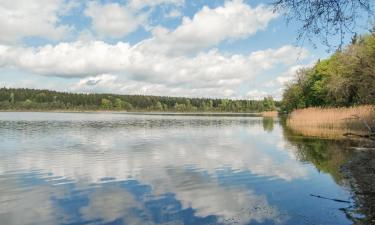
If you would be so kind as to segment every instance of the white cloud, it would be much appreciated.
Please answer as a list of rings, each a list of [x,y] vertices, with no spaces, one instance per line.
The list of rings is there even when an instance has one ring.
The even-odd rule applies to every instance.
[[[0,43],[14,44],[20,41],[25,37],[41,37],[54,40],[64,39],[68,35],[72,28],[68,26],[59,24],[59,17],[61,13],[65,13],[73,6],[70,1],[56,0],[0,0],[0,28],[1,32],[0,39]]]
[[[228,86],[204,87],[200,88],[188,86],[172,86],[165,84],[158,84],[141,81],[138,81],[126,79],[122,79],[113,75],[105,74],[81,79],[78,83],[69,86],[66,90],[75,92],[94,93],[112,93],[146,95],[153,94],[151,95],[166,96],[180,96],[203,97],[214,97],[221,98],[219,97],[232,98],[236,94],[234,89]]]
[[[173,9],[169,11],[165,16],[167,18],[178,18],[182,16],[182,15],[181,11],[180,11],[176,9]]]
[[[128,44],[121,42],[115,45],[111,45],[100,41],[90,41],[86,42],[78,41],[71,43],[60,43],[54,46],[48,45],[42,47],[36,48],[8,47],[1,51],[3,52],[1,59],[3,60],[0,64],[8,64],[32,73],[46,75],[69,77],[85,76],[104,73],[111,71],[120,71],[123,67],[122,65],[127,57],[130,47]]]
[[[155,6],[164,5],[171,5],[180,6],[184,4],[183,0],[132,0],[126,4],[112,3],[103,4],[96,2],[92,1],[87,4],[87,7],[84,12],[86,16],[90,17],[92,21],[92,28],[99,36],[103,37],[120,38],[125,36],[135,31],[139,26],[145,26],[148,30],[150,25],[146,24],[151,11],[144,11],[143,8],[149,7],[153,10]],[[172,12],[171,16],[177,16],[175,11],[170,11]]]
[[[245,97],[250,98],[248,99],[260,100],[270,95],[269,93],[265,91],[261,91],[257,89],[253,90],[251,90],[247,92]]]
[[[138,10],[143,8],[146,7],[155,7],[155,6],[164,4],[165,5],[174,5],[179,6],[183,5],[185,1],[183,0],[131,0],[129,3],[129,7],[134,10]]]
[[[307,68],[312,67],[315,63],[315,61],[311,61],[310,63],[304,64],[299,64],[290,66],[287,70],[280,75],[273,79],[263,84],[263,87],[272,88],[273,92],[272,91],[272,96],[276,99],[282,99],[282,94],[287,84],[295,79],[297,71],[303,68]]]
[[[136,15],[133,11],[124,6],[119,5],[121,4],[115,3],[102,4],[95,2],[89,2],[87,7],[85,10],[85,15],[91,18],[92,22],[92,26],[95,31],[101,36],[108,37],[120,38],[136,30],[146,19],[146,15]]]
[[[267,49],[245,54],[224,54],[216,49],[207,50],[223,41],[248,37],[260,30],[265,29],[270,21],[278,16],[269,8],[262,5],[251,7],[240,0],[226,1],[223,6],[212,8],[204,7],[191,18],[184,17],[182,23],[172,31],[158,25],[152,29],[152,37],[132,45],[124,42],[119,42],[111,44],[95,40],[95,33],[105,37],[122,37],[134,31],[140,26],[147,26],[146,21],[150,11],[144,8],[160,5],[174,5],[170,9],[171,14],[179,14],[175,10],[185,2],[177,0],[138,1],[134,0],[126,4],[112,3],[103,4],[92,1],[86,4],[85,14],[92,18],[92,30],[85,28],[78,33],[78,40],[73,42],[61,42],[55,45],[47,45],[35,48],[31,47],[0,46],[0,67],[7,68],[15,68],[29,73],[42,75],[75,78],[81,78],[79,82],[69,86],[69,90],[91,92],[100,91],[110,92],[207,97],[225,97],[229,98],[250,97],[257,93],[247,93],[245,84],[250,84],[255,77],[280,65],[291,66],[295,65],[297,58],[304,59],[308,54],[307,50],[286,45],[276,49]],[[64,8],[75,7],[65,2]]]
[[[100,84],[104,84],[111,83],[115,81],[116,81],[116,76],[115,76],[108,74],[104,74],[99,76],[94,77],[90,77],[80,80],[80,83],[79,81],[78,86],[88,85],[89,86],[94,86]]]
[[[260,67],[264,69],[268,69],[274,67],[275,62],[276,63],[280,63],[281,62],[286,65],[291,65],[297,63],[298,59],[305,59],[308,55],[309,54],[307,50],[302,48],[298,48],[290,45],[286,45],[274,50],[276,49],[270,49],[257,51],[252,53],[251,57],[252,61],[258,65]]]
[[[108,44],[101,41],[79,41],[71,43],[63,43],[53,46],[46,46],[38,48],[19,48],[15,47],[1,48],[0,65],[20,68],[31,73],[49,76],[72,77],[87,77],[108,74],[116,75],[121,79],[115,82],[111,79],[103,83],[97,82],[96,86],[105,85],[115,91],[125,91],[122,87],[126,86],[132,90],[143,89],[149,94],[154,94],[165,91],[165,89],[171,89],[168,93],[180,95],[182,93],[195,96],[201,94],[205,96],[212,94],[216,96],[233,97],[239,86],[244,83],[250,83],[253,78],[263,72],[280,64],[288,65],[293,62],[301,51],[307,52],[298,48],[290,46],[284,46],[278,49],[270,49],[254,52],[247,55],[224,55],[215,50],[200,53],[194,57],[180,56],[170,56],[145,52],[138,45],[132,46],[127,43]],[[83,88],[85,84],[89,90],[94,90],[93,85],[87,85],[85,78],[79,86]],[[112,81],[116,85],[110,85]]]
[[[139,47],[146,51],[161,52],[172,54],[179,54],[196,52],[205,48],[216,45],[225,40],[230,39],[246,38],[260,30],[265,29],[270,21],[279,15],[273,13],[272,8],[261,5],[254,8],[240,1],[227,1],[224,6],[219,7],[212,9],[206,6],[196,13],[192,19],[184,17],[181,25],[172,31],[158,28],[157,32],[154,32],[154,38],[141,42]]]

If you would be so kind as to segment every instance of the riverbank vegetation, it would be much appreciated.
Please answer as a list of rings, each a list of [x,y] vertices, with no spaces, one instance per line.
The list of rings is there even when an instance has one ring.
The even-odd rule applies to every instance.
[[[361,36],[354,36],[351,44],[342,50],[337,51],[329,58],[324,60],[320,60],[311,68],[305,68],[298,71],[295,80],[287,85],[283,94],[282,107],[282,111],[290,112],[296,109],[311,107],[346,107],[358,105],[375,105],[375,28],[372,33]]]
[[[375,106],[368,105],[366,106],[361,106],[345,108],[315,108],[297,109],[291,113],[287,120],[287,125],[294,130],[304,135],[311,136],[315,136],[331,138],[338,138],[343,137],[344,134],[350,135],[351,133],[355,134],[364,135],[372,131],[375,126]]]
[[[44,111],[54,110],[81,111],[94,111],[98,110],[113,111],[133,111],[174,112],[237,112],[241,113],[269,111],[275,110],[278,103],[273,100],[271,96],[260,100],[241,100],[219,99],[197,98],[170,97],[152,96],[130,95],[100,94],[86,94],[59,92],[47,90],[0,88],[0,110]]]
[[[295,80],[287,85],[284,92],[281,107],[282,111],[290,113],[287,125],[305,135],[313,136],[338,137],[351,132],[373,134],[375,126],[375,29],[369,34],[358,36],[354,36],[350,45],[342,50],[336,52],[330,57],[324,60],[320,60],[312,67],[299,70],[296,74]]]
[[[278,117],[278,112],[276,111],[265,111],[260,114],[264,117],[268,117],[273,118]]]

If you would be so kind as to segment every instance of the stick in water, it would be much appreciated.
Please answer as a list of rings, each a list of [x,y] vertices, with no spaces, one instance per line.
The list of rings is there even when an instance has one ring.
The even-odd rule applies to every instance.
[[[348,203],[352,203],[349,201],[343,200],[331,198],[328,198],[323,196],[311,194],[309,195],[317,198],[319,198],[329,200],[335,201],[337,202]]]

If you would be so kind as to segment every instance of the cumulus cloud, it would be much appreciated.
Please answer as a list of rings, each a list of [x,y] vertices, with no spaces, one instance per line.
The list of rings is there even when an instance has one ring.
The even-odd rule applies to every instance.
[[[295,47],[290,45],[286,45],[274,50],[276,49],[271,49],[256,51],[251,54],[251,60],[255,63],[260,67],[264,69],[269,69],[273,67],[274,67],[275,63],[277,63],[281,62],[286,65],[291,65],[296,63],[298,58],[303,59],[304,59],[308,56],[308,52],[306,49],[298,48]]]
[[[308,64],[302,65],[295,65],[291,67],[285,72],[279,76],[274,80],[270,81],[271,84],[280,85],[284,85],[293,80],[294,79],[295,79],[297,71],[303,68],[306,68],[312,66],[312,63]]]
[[[176,9],[173,9],[169,11],[165,16],[167,18],[178,18],[182,16],[182,15],[181,11],[180,11]]]
[[[140,43],[140,47],[149,50],[147,51],[162,52],[172,54],[180,54],[196,52],[205,48],[216,45],[225,40],[230,39],[246,38],[260,30],[265,29],[270,21],[278,16],[272,10],[272,8],[261,5],[254,8],[240,1],[227,1],[223,6],[212,9],[206,6],[196,13],[193,18],[183,17],[182,24],[175,29],[171,31],[164,28],[157,28],[152,39]]]
[[[238,92],[245,83],[250,84],[255,76],[281,65],[292,66],[296,64],[297,58],[303,59],[308,56],[307,50],[287,45],[274,49],[261,50],[244,54],[232,54],[222,53],[213,47],[226,40],[246,38],[267,27],[269,22],[278,16],[272,12],[271,8],[262,5],[252,7],[239,0],[227,1],[221,6],[214,8],[204,7],[195,14],[192,18],[184,17],[181,24],[174,29],[170,30],[161,26],[157,26],[151,29],[152,37],[131,45],[126,42],[108,43],[101,41],[97,41],[95,35],[118,38],[125,36],[145,24],[151,8],[161,5],[173,5],[169,11],[171,16],[178,16],[177,8],[185,2],[181,0],[133,1],[126,4],[89,2],[85,5],[84,14],[92,19],[92,28],[86,28],[80,31],[77,40],[72,42],[61,42],[54,45],[48,45],[37,47],[23,47],[0,45],[0,67],[7,68],[13,68],[34,74],[67,78],[81,78],[78,82],[64,89],[75,91],[95,92],[100,91],[122,93],[147,94],[207,97],[224,97],[229,98],[259,96],[263,93]],[[60,7],[69,8],[70,1],[54,0],[47,11],[53,14],[47,24],[54,30],[58,30],[58,16],[55,11]],[[54,32],[50,30],[48,34],[52,35]],[[6,0],[0,4],[5,5]]]
[[[86,16],[91,18],[92,24],[92,28],[100,37],[121,38],[135,31],[139,26],[144,26],[149,29],[147,20],[149,19],[150,13],[156,6],[163,5],[168,5],[181,6],[185,2],[182,0],[155,0],[151,1],[146,0],[132,0],[126,4],[112,3],[101,3],[92,1],[88,3],[84,12]],[[176,11],[172,10],[167,16],[177,16]],[[151,11],[144,11],[143,8],[151,8]]]
[[[133,11],[124,6],[119,5],[121,4],[115,3],[102,4],[95,2],[90,2],[85,10],[85,15],[91,18],[92,22],[92,26],[96,33],[102,36],[107,37],[120,38],[136,30],[146,19],[146,15],[136,15]]]
[[[48,45],[36,48],[12,47],[4,47],[0,48],[2,53],[0,64],[16,67],[35,74],[58,76],[67,77],[88,76],[94,74],[99,74],[111,71],[118,71],[123,68],[124,60],[128,55],[130,47],[129,44],[120,42],[119,44],[112,45],[99,41],[90,41],[86,42],[80,41],[70,43],[60,43],[54,46]]]
[[[148,53],[141,50],[137,46],[132,46],[127,43],[119,42],[113,45],[100,41],[78,41],[70,43],[61,43],[54,46],[50,45],[36,48],[14,47],[1,46],[0,50],[2,54],[0,63],[4,65],[17,67],[33,73],[50,76],[83,77],[112,72],[122,72],[130,75],[134,80],[145,80],[158,82],[159,78],[170,78],[164,82],[177,83],[181,83],[197,78],[201,81],[212,81],[213,78],[218,83],[222,83],[222,79],[229,79],[234,80],[232,84],[239,84],[241,80],[235,81],[236,77],[238,78],[251,75],[260,71],[271,68],[278,64],[289,64],[296,60],[296,56],[299,52],[304,51],[307,57],[307,51],[293,46],[284,46],[278,49],[270,49],[263,51],[254,52],[247,55],[238,54],[230,55],[224,55],[216,50],[201,53],[193,57],[183,56],[170,57],[164,55]],[[262,63],[263,60],[268,62]]]
[[[263,98],[268,96],[270,95],[269,93],[265,91],[261,91],[257,89],[253,89],[255,90],[251,90],[247,92],[245,97],[250,99],[259,100],[263,99]]]
[[[198,88],[188,84],[179,86],[173,86],[165,84],[152,83],[122,78],[114,75],[105,74],[81,79],[79,82],[73,85],[69,86],[68,90],[74,92],[97,93],[109,93],[113,92],[123,94],[157,95],[160,96],[180,96],[201,97],[232,98],[236,94],[232,86],[227,86],[223,84],[213,87],[202,87]]]
[[[312,67],[315,63],[315,61],[311,61],[310,63],[304,64],[299,64],[290,66],[286,71],[282,73],[274,79],[271,80],[263,84],[264,87],[276,89],[275,93],[274,91],[274,96],[279,99],[280,99],[283,91],[286,85],[295,79],[297,71],[303,68],[307,68]]]
[[[288,65],[295,61],[298,54],[302,51],[308,54],[306,50],[290,46],[284,46],[278,49],[268,49],[264,51],[258,51],[245,55],[239,54],[225,55],[216,50],[212,50],[208,52],[202,52],[193,57],[185,56],[169,56],[161,54],[157,54],[140,49],[138,45],[131,46],[130,44],[121,42],[112,45],[101,41],[79,41],[71,43],[61,43],[54,46],[49,45],[37,48],[1,47],[0,64],[19,68],[32,73],[49,76],[72,77],[91,77],[106,74],[116,75],[129,87],[130,83],[139,90],[139,86],[150,87],[148,94],[156,94],[151,90],[155,88],[162,90],[169,88],[185,89],[191,89],[187,93],[193,94],[214,93],[229,97],[239,85],[252,79],[257,75],[280,64]],[[104,83],[94,82],[90,84],[113,86],[112,91],[119,91],[119,83],[112,85],[115,80],[111,79]],[[88,85],[87,80],[83,80],[78,86],[82,87],[95,85]]]
[[[70,6],[71,7],[75,5],[70,3],[70,1],[56,0],[29,0],[25,1],[21,0],[2,0],[0,3],[0,28],[1,32],[0,39],[0,43],[13,44],[18,42],[27,37],[41,37],[54,40],[64,39],[68,35],[72,28],[66,25],[59,24],[60,20],[60,14],[69,11]]]
[[[90,77],[80,80],[81,81],[77,84],[80,86],[86,85],[90,86],[94,86],[100,84],[112,83],[112,82],[116,81],[116,77],[112,75],[106,74],[105,74],[98,76],[94,77]]]
[[[134,10],[138,10],[143,8],[146,7],[154,7],[158,5],[174,5],[179,6],[183,5],[185,1],[183,0],[131,0],[129,3],[129,7]]]

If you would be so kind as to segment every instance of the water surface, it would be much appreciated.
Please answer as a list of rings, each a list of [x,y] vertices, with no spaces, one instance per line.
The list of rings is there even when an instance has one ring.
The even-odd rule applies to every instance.
[[[343,184],[339,167],[352,153],[339,143],[325,140],[305,139],[291,135],[276,120],[240,116],[146,115],[99,113],[20,113],[9,112],[0,114],[0,224],[191,224],[351,224],[343,209],[353,206],[350,194]],[[312,194],[348,201],[340,202],[313,197]]]

